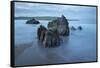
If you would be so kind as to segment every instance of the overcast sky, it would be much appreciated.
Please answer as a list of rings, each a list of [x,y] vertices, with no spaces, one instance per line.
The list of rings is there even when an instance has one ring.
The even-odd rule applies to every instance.
[[[73,5],[75,6],[67,5],[56,5],[52,4],[54,5],[49,4],[45,4],[35,3],[30,3],[20,2],[16,2],[15,5],[15,14],[16,18],[18,16],[30,16],[28,17],[33,16],[61,16],[62,14],[66,16],[67,18],[78,19],[84,19],[87,20],[85,19],[91,20],[89,19],[94,20],[96,19],[96,7],[92,7],[82,6],[77,6]]]

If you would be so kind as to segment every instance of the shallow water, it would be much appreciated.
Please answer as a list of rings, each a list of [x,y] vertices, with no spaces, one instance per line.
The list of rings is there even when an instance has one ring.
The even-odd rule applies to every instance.
[[[42,20],[40,21],[41,23],[37,25],[29,24],[25,24],[26,20],[15,20],[15,43],[16,49],[14,50],[16,50],[15,54],[16,56],[15,63],[17,66],[24,65],[32,65],[47,64],[64,63],[81,62],[92,61],[96,61],[96,24],[82,24],[85,22],[77,21],[69,21],[69,25],[70,27],[73,26],[76,28],[81,25],[83,28],[83,30],[79,31],[81,30],[72,31],[71,29],[70,34],[70,36],[68,37],[64,37],[61,46],[54,48],[44,48],[39,45],[37,38],[37,27],[41,24],[47,27],[48,21],[44,21]]]

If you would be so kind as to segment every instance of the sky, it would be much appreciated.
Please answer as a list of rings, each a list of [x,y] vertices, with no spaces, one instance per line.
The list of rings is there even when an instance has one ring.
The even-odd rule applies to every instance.
[[[52,4],[47,4],[33,3],[18,2],[15,2],[15,17],[24,16],[29,16],[27,17],[36,16],[56,16],[60,17],[62,14],[66,16],[67,18],[72,19],[87,20],[91,20],[95,21],[96,19],[96,7],[82,6],[68,5],[60,5],[54,4],[50,5]]]

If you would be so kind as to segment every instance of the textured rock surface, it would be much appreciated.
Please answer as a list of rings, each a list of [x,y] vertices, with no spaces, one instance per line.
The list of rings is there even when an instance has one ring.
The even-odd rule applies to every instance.
[[[39,40],[42,42],[45,47],[54,47],[60,45],[60,40],[58,31],[53,29],[54,30],[50,29],[47,29],[42,25],[41,24],[37,31],[37,35]]]
[[[61,45],[60,44],[60,40],[59,35],[57,31],[58,30],[55,30],[51,31],[53,30],[48,30],[46,33],[44,42],[42,43],[46,46],[44,47],[53,47]]]
[[[57,29],[59,34],[64,36],[66,36],[64,35],[69,36],[69,24],[65,16],[63,14],[62,16],[48,23],[48,29]]]
[[[43,45],[46,47],[53,47],[61,45],[60,44],[60,36],[69,36],[69,24],[65,16],[63,14],[62,16],[48,23],[48,27],[46,28],[43,26],[41,24],[37,31],[38,38],[41,42],[42,40]]]

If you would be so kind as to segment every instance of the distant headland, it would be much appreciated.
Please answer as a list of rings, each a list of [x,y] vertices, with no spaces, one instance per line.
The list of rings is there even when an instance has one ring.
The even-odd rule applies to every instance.
[[[52,16],[38,16],[30,17],[20,16],[18,17],[14,17],[14,19],[19,20],[26,20],[34,18],[37,20],[54,20],[60,17]],[[68,19],[68,21],[80,21],[77,19]]]

